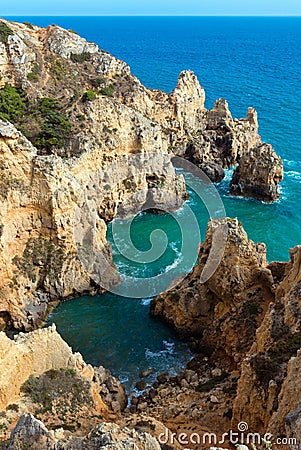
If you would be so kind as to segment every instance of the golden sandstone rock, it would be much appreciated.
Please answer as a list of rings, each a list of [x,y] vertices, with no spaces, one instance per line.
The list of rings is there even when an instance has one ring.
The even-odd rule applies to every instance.
[[[91,282],[90,275],[79,260],[74,239],[74,216],[76,208],[81,207],[81,200],[86,188],[94,200],[97,214],[90,212],[94,225],[95,242],[91,245],[103,248],[110,261],[110,249],[106,241],[106,223],[119,213],[132,214],[151,198],[163,210],[179,209],[186,197],[183,175],[176,175],[171,160],[174,154],[185,156],[200,167],[215,181],[223,178],[223,169],[232,166],[260,147],[264,151],[258,131],[257,114],[251,107],[245,119],[233,119],[225,100],[219,98],[211,111],[204,108],[205,93],[194,73],[186,70],[179,75],[178,84],[171,94],[145,88],[130,72],[130,68],[124,63],[76,34],[53,25],[46,29],[2,20],[11,31],[6,44],[0,43],[1,86],[8,83],[24,90],[29,107],[27,114],[16,120],[16,124],[34,144],[7,122],[0,122],[0,214],[1,236],[0,271],[0,326],[24,330],[30,330],[40,326],[52,306],[61,300],[87,292],[92,293],[102,288]],[[69,120],[72,132],[57,140],[57,145],[51,144],[51,138],[44,148],[45,136],[40,137],[43,124],[39,118],[42,110],[31,115],[42,97],[46,105],[59,108],[56,114],[65,114],[63,121]],[[270,201],[278,196],[277,185],[281,178],[281,164],[275,156],[278,177],[274,176],[273,152],[270,148],[267,157],[270,162],[264,169],[266,174],[261,186],[266,183]],[[254,187],[257,170],[260,178],[259,161],[254,161]],[[93,101],[83,101],[85,91],[93,93]],[[248,194],[254,194],[250,188]]]
[[[130,215],[146,205],[149,198],[163,210],[176,210],[187,198],[183,176],[176,174],[172,162],[173,155],[183,156],[201,168],[214,181],[220,181],[224,175],[223,169],[237,165],[231,187],[233,195],[246,195],[270,202],[278,198],[277,187],[283,176],[282,163],[271,147],[260,140],[256,110],[249,108],[246,118],[234,120],[224,99],[218,99],[211,111],[205,108],[205,92],[194,73],[186,70],[179,75],[178,84],[171,94],[145,88],[124,63],[76,34],[53,25],[45,29],[2,20],[11,30],[6,43],[0,43],[0,86],[5,88],[6,83],[24,91],[27,111],[11,123],[0,119],[0,328],[27,331],[40,327],[52,307],[60,301],[85,293],[101,291],[106,276],[97,284],[91,281],[91,273],[80,262],[77,244],[82,244],[87,236],[91,238],[92,249],[101,247],[112,265],[110,247],[106,240],[106,223],[119,214]],[[183,374],[160,381],[130,407],[138,417],[131,421],[128,411],[120,418],[127,402],[122,385],[104,369],[86,365],[80,355],[74,354],[53,327],[19,335],[13,340],[0,332],[0,410],[15,401],[18,405],[10,425],[24,412],[34,412],[33,407],[24,405],[20,387],[32,377],[55,377],[59,369],[69,369],[88,384],[90,413],[85,403],[75,414],[86,434],[99,422],[98,411],[106,419],[123,420],[128,426],[142,428],[148,432],[124,429],[124,425],[102,424],[79,442],[59,431],[53,432],[29,414],[22,417],[10,441],[10,449],[38,446],[49,449],[58,443],[63,448],[89,448],[92,439],[105,439],[115,448],[124,448],[125,442],[145,450],[160,449],[155,430],[165,433],[165,426],[150,419],[141,419],[141,410],[161,420],[173,431],[193,432],[218,431],[245,420],[258,431],[289,432],[291,436],[298,435],[300,421],[299,404],[300,354],[300,248],[293,249],[290,264],[267,263],[264,244],[256,244],[249,240],[240,222],[228,218],[229,236],[224,256],[216,273],[204,284],[200,283],[200,277],[212,244],[214,227],[209,225],[206,238],[200,249],[198,265],[177,288],[157,298],[152,305],[152,313],[166,320],[191,342],[193,349],[199,353]],[[52,141],[43,135],[43,114],[40,99],[53,106],[65,125],[66,133]],[[46,424],[60,417],[53,410],[59,406],[54,402],[42,417]],[[76,212],[80,207],[93,225],[89,230]],[[93,198],[93,208],[85,203],[84,198]],[[88,262],[93,267],[93,258]]]

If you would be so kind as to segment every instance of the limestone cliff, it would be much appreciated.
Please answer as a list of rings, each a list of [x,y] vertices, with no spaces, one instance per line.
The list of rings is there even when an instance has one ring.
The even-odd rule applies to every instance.
[[[199,392],[206,392],[231,421],[223,426],[236,430],[239,422],[247,422],[250,433],[272,433],[275,439],[286,436],[300,440],[301,367],[300,362],[301,341],[300,330],[301,313],[300,309],[301,255],[301,246],[291,249],[291,262],[267,264],[264,244],[255,244],[249,240],[241,225],[237,220],[227,219],[229,230],[229,238],[221,264],[211,279],[204,283],[200,282],[200,276],[210,250],[217,225],[224,221],[213,222],[209,224],[205,241],[200,248],[198,265],[194,269],[177,288],[156,298],[151,305],[152,314],[168,322],[183,336],[190,339],[193,348],[199,355],[187,366],[195,371],[185,379],[194,381],[184,385],[191,393],[186,392],[188,404],[194,404],[206,411],[202,424],[208,423],[210,429],[218,431],[212,419],[212,406],[203,406]],[[173,399],[172,377],[164,388]],[[291,444],[291,449],[299,448],[297,444]],[[212,370],[208,374],[207,360]],[[207,372],[207,380],[200,382]],[[232,376],[232,387],[227,386]],[[148,406],[148,415],[154,407]],[[230,404],[231,413],[226,411]],[[225,376],[220,376],[223,369]],[[284,444],[281,449],[288,448]],[[225,392],[231,395],[225,397]]]
[[[1,363],[0,386],[0,410],[4,409],[8,403],[12,403],[19,398],[21,385],[28,379],[30,375],[38,376],[47,371],[53,369],[68,368],[75,369],[88,377],[91,375],[91,368],[85,364],[80,354],[73,354],[70,348],[62,339],[53,326],[47,329],[37,330],[30,334],[20,334],[13,340],[7,337],[4,332],[0,332],[0,355]]]
[[[275,296],[275,300],[271,305],[261,325],[256,332],[256,339],[243,363],[241,376],[238,386],[237,398],[234,404],[234,410],[233,421],[239,421],[243,417],[251,425],[260,429],[265,429],[276,435],[285,435],[285,418],[291,423],[290,432],[291,437],[299,438],[298,431],[294,429],[293,420],[288,420],[298,408],[301,397],[301,377],[300,354],[301,343],[300,326],[301,316],[300,303],[301,299],[300,292],[301,270],[300,272],[301,248],[299,246],[291,250],[291,261],[281,268],[282,276],[277,280]],[[271,270],[276,271],[279,278],[279,270],[272,264]],[[252,403],[252,409],[245,406]]]
[[[82,215],[75,216],[76,207],[81,211],[86,189],[91,197],[95,199],[95,210],[91,211],[91,216],[97,228],[95,245],[104,248],[110,260],[110,250],[106,241],[106,220],[112,219],[117,213],[119,205],[127,213],[132,212],[147,201],[150,192],[149,183],[152,176],[152,196],[156,198],[156,183],[165,182],[167,194],[165,198],[166,204],[161,204],[162,208],[174,208],[181,205],[185,192],[182,176],[176,176],[167,152],[154,146],[150,152],[145,148],[145,153],[138,158],[132,158],[126,152],[127,144],[123,141],[125,148],[120,154],[114,152],[109,156],[98,149],[91,148],[76,158],[65,159],[55,155],[46,156],[38,155],[36,149],[13,126],[1,122],[0,127],[1,138],[0,145],[0,159],[3,167],[2,190],[0,209],[1,234],[0,273],[0,314],[3,325],[28,330],[39,325],[46,315],[49,303],[58,299],[66,298],[95,289],[88,273],[79,260],[77,249],[81,236],[77,233],[78,243],[75,238],[74,233],[90,212],[85,210]],[[145,164],[148,170],[141,170],[141,165]],[[110,117],[108,107],[106,118]],[[136,188],[139,195],[135,196]],[[125,125],[122,130],[126,133]],[[157,207],[161,203],[156,201]],[[138,167],[133,166],[137,162]]]
[[[0,37],[0,208],[0,327],[29,331],[39,326],[45,318],[51,306],[61,300],[88,292],[93,293],[118,282],[109,270],[94,274],[98,261],[89,258],[88,267],[81,264],[77,249],[89,240],[89,255],[93,255],[96,248],[101,250],[111,266],[110,248],[106,241],[106,223],[118,215],[132,214],[143,208],[170,210],[178,209],[187,197],[183,177],[175,174],[171,161],[174,154],[181,155],[198,165],[215,181],[223,178],[223,167],[228,168],[259,147],[264,152],[259,135],[256,111],[249,109],[246,119],[233,119],[225,100],[219,99],[211,110],[204,108],[205,94],[195,75],[188,70],[180,74],[177,86],[171,94],[146,89],[130,72],[130,68],[123,62],[72,32],[53,25],[43,29],[28,23],[23,24],[1,20]],[[278,176],[274,176],[273,152],[269,149],[267,157],[272,162],[263,169],[266,176],[260,178],[260,187],[268,183],[269,200],[277,196],[277,185],[282,176],[281,165],[276,157]],[[259,164],[254,162],[254,185]]]
[[[79,353],[74,353],[53,326],[46,329],[42,329],[27,333],[20,333],[11,339],[4,332],[0,332],[0,360],[1,364],[0,383],[0,448],[13,450],[38,449],[77,449],[106,448],[115,449],[134,448],[144,450],[158,450],[162,449],[157,439],[159,435],[170,435],[170,431],[160,421],[142,414],[133,417],[127,412],[123,414],[127,405],[127,397],[123,386],[104,366],[96,367],[86,364]],[[175,440],[173,447],[176,450],[182,449]]]
[[[42,422],[37,420],[31,415],[23,415],[11,436],[8,450],[24,450],[29,448],[33,450],[53,450],[58,449],[65,450],[89,450],[103,448],[103,449],[118,450],[130,449],[141,450],[159,450],[162,448],[159,444],[158,440],[147,432],[133,429],[119,427],[117,424],[109,423],[103,423],[97,426],[85,437],[77,437],[66,434],[63,429],[53,431],[49,431]],[[176,450],[180,447],[174,447]]]
[[[263,144],[254,148],[248,153],[243,155],[239,160],[239,164],[234,173],[231,181],[230,190],[231,194],[247,197],[251,196],[259,200],[268,201],[273,201],[279,197],[277,186],[283,177],[283,165],[281,160],[274,152],[271,145],[267,144]]]
[[[208,227],[205,241],[200,245],[198,264],[182,283],[174,289],[161,295],[151,302],[151,315],[161,317],[173,325],[176,330],[183,336],[193,336],[200,340],[200,345],[205,353],[213,353],[219,358],[227,358],[230,363],[235,366],[240,360],[245,351],[249,349],[254,339],[256,330],[266,312],[269,302],[273,300],[272,287],[273,281],[271,271],[267,268],[266,249],[264,244],[256,244],[249,240],[238,219],[227,219],[228,235],[226,247],[221,262],[212,277],[207,282],[202,283],[200,278],[214,240],[214,235],[217,231],[218,227],[223,225],[224,220],[212,220]]]
[[[1,363],[0,386],[0,405],[1,415],[0,440],[8,436],[12,428],[23,412],[34,414],[52,428],[64,427],[75,431],[79,428],[83,431],[89,432],[101,419],[116,420],[127,405],[127,398],[122,384],[105,368],[88,366],[79,353],[74,353],[53,327],[37,330],[30,333],[21,333],[12,340],[1,331],[0,336],[0,359]]]

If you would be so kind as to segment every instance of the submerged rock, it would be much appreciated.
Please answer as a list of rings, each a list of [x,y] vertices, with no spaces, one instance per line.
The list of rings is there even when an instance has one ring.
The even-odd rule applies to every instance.
[[[147,386],[145,382],[146,381],[141,380],[139,381],[135,384],[135,386],[138,390],[143,391],[146,387]]]
[[[152,374],[155,373],[155,368],[151,368],[146,370],[145,370],[139,373],[140,378],[144,378],[147,377]]]

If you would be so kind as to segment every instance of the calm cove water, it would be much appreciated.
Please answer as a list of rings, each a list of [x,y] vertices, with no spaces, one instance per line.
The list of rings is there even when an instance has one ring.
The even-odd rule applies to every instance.
[[[223,200],[227,215],[240,218],[250,238],[256,241],[263,241],[267,244],[269,260],[288,260],[289,248],[301,242],[300,212],[301,188],[300,110],[301,98],[301,18],[181,18],[47,17],[23,17],[16,20],[27,21],[43,26],[54,23],[77,32],[128,63],[133,71],[146,86],[170,91],[176,86],[178,73],[184,69],[194,70],[206,91],[206,105],[209,109],[218,97],[225,97],[235,118],[245,116],[248,106],[256,107],[259,115],[260,133],[265,141],[272,143],[277,153],[281,155],[285,165],[285,178],[281,186],[281,200],[270,205],[253,200],[234,198],[227,195],[230,173],[218,188]],[[138,378],[139,371],[154,366],[158,372],[170,367],[178,368],[190,357],[186,346],[178,342],[169,329],[148,317],[148,300],[131,300],[107,294],[93,298],[84,297],[60,305],[48,321],[55,322],[62,335],[74,349],[80,351],[89,363],[105,365],[130,385]],[[134,267],[118,254],[117,249],[113,247],[115,264],[125,273],[135,271],[141,277],[162,271],[179,256],[180,235],[173,219],[169,217],[142,214],[135,219],[133,226],[136,245],[143,250],[149,248],[149,234],[155,228],[164,228],[169,238],[168,249],[158,263],[146,268],[138,264]],[[201,222],[201,229],[203,235],[208,217],[193,194],[189,202]],[[111,232],[110,226],[107,234],[110,240]]]

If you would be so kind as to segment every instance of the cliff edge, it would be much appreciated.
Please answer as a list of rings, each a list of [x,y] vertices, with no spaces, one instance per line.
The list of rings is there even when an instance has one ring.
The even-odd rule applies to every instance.
[[[265,244],[256,244],[250,240],[237,219],[225,219],[209,223],[205,241],[200,247],[198,265],[176,288],[152,300],[151,313],[172,325],[180,335],[188,339],[197,355],[188,365],[183,384],[187,389],[185,407],[188,411],[192,404],[197,405],[194,419],[219,434],[222,421],[216,422],[216,414],[223,413],[224,428],[237,429],[239,423],[246,422],[250,432],[262,434],[271,433],[275,438],[292,438],[290,449],[299,449],[300,427],[300,383],[301,379],[300,362],[301,341],[300,326],[300,288],[301,272],[300,267],[301,247],[297,246],[291,250],[291,260],[286,263],[267,263]],[[223,220],[227,221],[229,232],[227,245],[220,265],[214,275],[205,283],[201,283],[200,276],[213,242],[213,237],[218,225],[222,225]],[[164,387],[170,395],[169,403],[173,401],[173,386],[181,384],[181,378],[174,381],[171,377]],[[285,444],[276,447],[283,449],[288,448],[288,439]],[[147,411],[150,415],[153,407],[149,401]],[[156,417],[163,415],[164,403]],[[211,404],[205,402],[209,399]]]
[[[81,263],[78,254],[78,246],[89,240],[93,250],[99,247],[112,267],[111,250],[106,240],[106,223],[121,214],[127,215],[146,207],[151,199],[158,209],[171,211],[180,207],[187,197],[183,176],[176,174],[172,162],[173,155],[182,156],[197,165],[214,181],[220,181],[224,175],[224,169],[238,164],[231,186],[232,194],[253,196],[264,201],[273,201],[279,197],[277,187],[283,176],[282,162],[271,147],[263,144],[259,135],[256,111],[250,107],[245,119],[233,119],[225,100],[219,99],[210,111],[205,108],[205,92],[194,73],[186,71],[179,75],[178,84],[171,94],[145,88],[131,72],[128,65],[69,30],[53,25],[44,29],[28,23],[9,22],[2,19],[0,23],[0,309],[0,327],[27,331],[39,327],[52,307],[59,301],[86,293],[102,292],[102,286],[117,282],[111,274],[101,273],[97,282]],[[88,228],[75,215],[75,211],[83,207],[83,199],[93,199],[82,213],[90,219]],[[77,242],[73,235],[76,225],[79,230]],[[93,267],[95,260],[88,263]],[[252,178],[248,175],[252,168]]]

